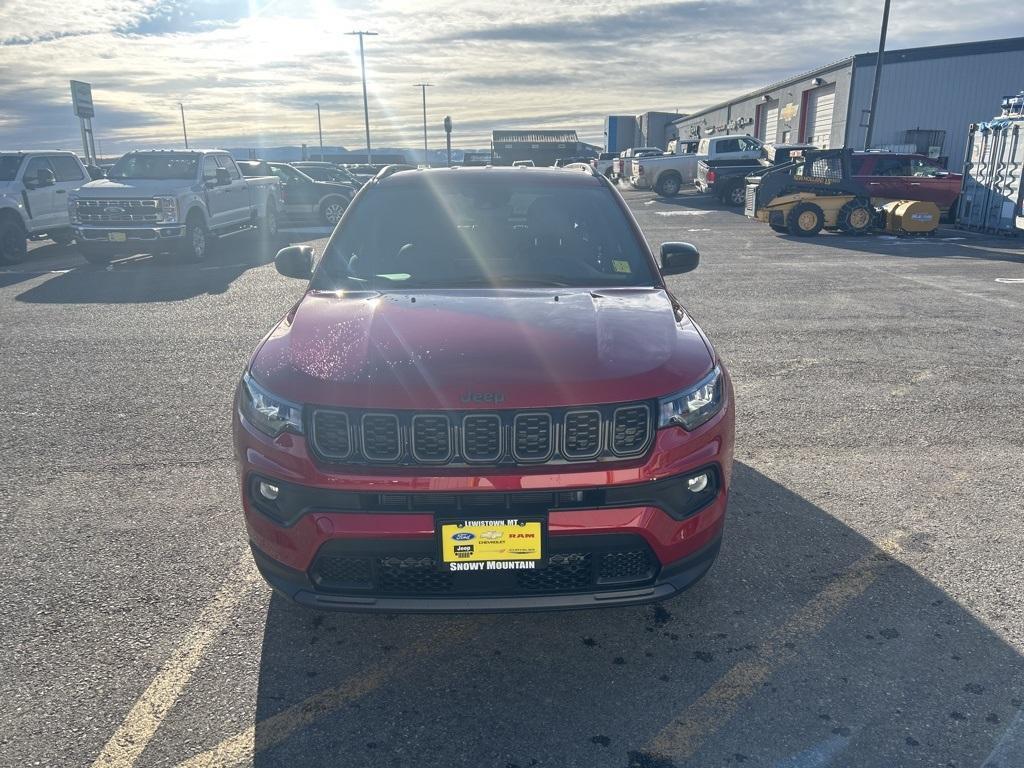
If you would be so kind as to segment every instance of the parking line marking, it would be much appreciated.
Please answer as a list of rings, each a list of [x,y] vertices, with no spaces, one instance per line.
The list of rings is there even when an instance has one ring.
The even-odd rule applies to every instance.
[[[421,640],[389,656],[387,660],[364,671],[336,686],[316,693],[302,701],[249,727],[208,750],[178,764],[177,768],[216,768],[249,763],[257,752],[276,746],[285,741],[294,733],[319,719],[380,687],[397,671],[415,660],[452,647],[452,643],[469,635],[469,625],[452,625],[443,632]],[[258,744],[256,737],[257,726],[259,730]]]
[[[651,753],[678,762],[691,759],[706,738],[719,730],[744,702],[755,694],[775,671],[798,656],[796,642],[821,632],[850,601],[865,592],[892,561],[893,555],[900,551],[900,541],[906,534],[896,531],[875,550],[859,559],[839,576],[831,581],[761,645],[752,659],[738,662],[654,738],[649,749]]]
[[[151,683],[138,699],[101,753],[92,764],[93,768],[129,768],[134,765],[145,749],[190,680],[209,646],[223,630],[237,605],[250,593],[248,588],[257,584],[256,571],[251,557],[247,552],[241,561],[236,565],[214,597],[202,610],[194,626],[163,665]]]

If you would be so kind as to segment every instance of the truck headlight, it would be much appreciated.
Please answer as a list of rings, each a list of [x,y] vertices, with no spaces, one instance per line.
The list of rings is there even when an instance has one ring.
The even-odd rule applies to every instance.
[[[716,366],[709,375],[692,387],[659,400],[659,428],[676,425],[680,426],[690,432],[705,423],[721,410],[723,403],[723,384],[720,366]]]
[[[157,196],[155,199],[158,205],[159,219],[161,223],[174,223],[178,221],[178,207],[176,198],[167,196]]]
[[[77,205],[79,197],[74,194],[70,194],[67,200],[70,223],[75,224],[80,224],[81,222],[78,212]]]
[[[274,438],[286,430],[298,434],[303,434],[301,405],[291,402],[272,394],[255,382],[247,371],[242,380],[239,400],[241,412],[257,429]]]

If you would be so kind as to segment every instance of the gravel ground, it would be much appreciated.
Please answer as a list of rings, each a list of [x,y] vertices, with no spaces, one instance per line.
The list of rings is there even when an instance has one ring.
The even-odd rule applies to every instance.
[[[691,193],[666,202],[648,193],[623,192],[651,243],[687,239],[701,248],[702,266],[670,283],[728,362],[738,394],[737,464],[724,547],[711,575],[688,593],[656,607],[533,615],[454,617],[318,615],[290,606],[253,577],[237,498],[228,429],[233,386],[254,344],[302,293],[303,284],[279,276],[248,240],[227,241],[203,267],[139,256],[105,269],[87,265],[72,249],[38,243],[26,264],[0,271],[0,420],[0,563],[6,605],[0,617],[0,765],[90,766],[239,765],[440,766],[661,768],[863,766],[1024,766],[1024,521],[1024,425],[1020,405],[1024,381],[1024,253],[1018,241],[992,240],[949,230],[929,239],[785,237]],[[294,235],[322,246],[323,231]]]

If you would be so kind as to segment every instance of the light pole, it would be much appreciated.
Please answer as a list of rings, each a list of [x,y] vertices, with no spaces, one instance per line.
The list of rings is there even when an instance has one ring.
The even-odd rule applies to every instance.
[[[427,83],[418,83],[413,86],[421,89],[422,93],[423,117],[423,129],[424,151],[424,165],[429,165],[428,154],[427,120],[426,111],[426,87],[433,87],[433,84]]]
[[[319,102],[316,102],[318,129],[320,152],[320,161],[322,162],[324,159],[323,138],[322,133],[322,129],[320,105]]]
[[[884,0],[884,4],[879,46],[875,68],[873,87],[864,146],[865,150],[870,149],[872,144],[878,96],[880,87],[880,79],[882,70],[890,6],[890,0]]]
[[[364,36],[376,36],[378,33],[366,31],[354,31],[346,34],[359,36],[360,57],[362,77],[362,85],[364,104],[364,111],[367,157],[367,165],[372,164],[372,153],[370,139],[370,134],[368,112],[368,102],[366,78],[364,50],[364,44],[363,40]]]
[[[182,127],[183,131],[184,139],[185,149],[189,149],[188,141],[184,110],[183,105],[180,101],[179,106],[181,114]]]

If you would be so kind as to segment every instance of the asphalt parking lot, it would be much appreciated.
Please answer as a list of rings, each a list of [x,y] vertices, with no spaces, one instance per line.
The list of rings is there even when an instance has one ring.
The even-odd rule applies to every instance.
[[[687,594],[658,606],[588,612],[453,617],[311,614],[271,595],[251,567],[237,495],[229,431],[232,390],[255,343],[302,292],[302,283],[281,277],[249,240],[228,241],[201,267],[145,256],[103,267],[89,266],[70,248],[39,243],[25,264],[0,270],[3,438],[0,450],[0,581],[7,602],[0,616],[0,764],[14,766],[463,766],[503,768],[598,766],[612,768],[887,766],[1024,767],[1024,417],[1024,248],[1020,241],[991,240],[946,229],[929,239],[782,236],[693,194],[663,202],[649,193],[624,192],[650,242],[689,240],[702,250],[702,267],[670,282],[730,366],[737,393],[737,464],[722,555],[710,575]],[[323,244],[324,233],[307,230],[292,239]]]

